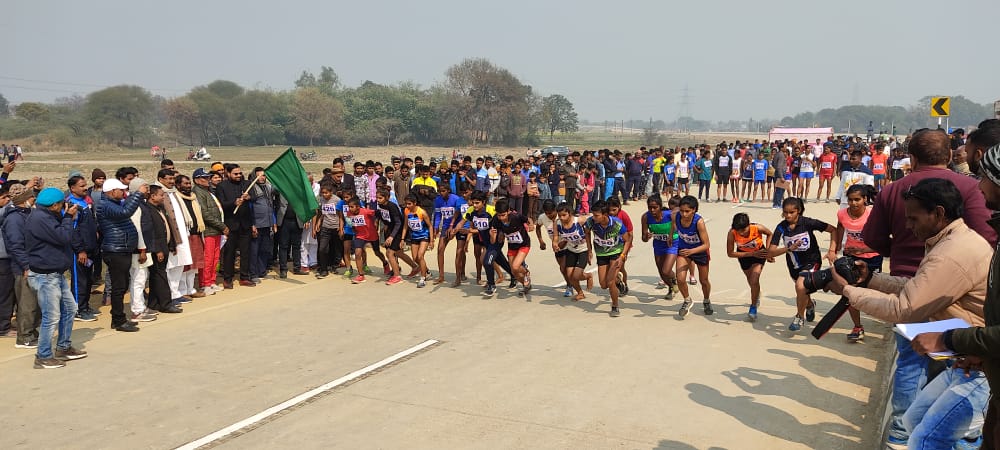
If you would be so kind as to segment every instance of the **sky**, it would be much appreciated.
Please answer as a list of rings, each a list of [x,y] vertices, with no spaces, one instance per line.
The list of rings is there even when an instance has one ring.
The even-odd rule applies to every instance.
[[[562,94],[573,102],[581,120],[675,120],[683,111],[700,120],[779,119],[796,113],[852,104],[911,105],[925,95],[962,95],[982,104],[1000,99],[1000,61],[994,49],[1000,2],[993,0],[946,2],[923,0],[840,0],[833,2],[778,0],[577,1],[373,0],[195,1],[97,0],[6,1],[0,12],[0,93],[13,104],[87,93],[114,84],[137,84],[167,98],[181,96],[194,87],[224,78],[250,88],[291,89],[302,70],[318,73],[321,65],[333,67],[345,85],[356,86],[367,80],[387,84],[410,81],[427,87],[443,81],[446,68],[470,57],[484,57],[512,72],[541,95]]]

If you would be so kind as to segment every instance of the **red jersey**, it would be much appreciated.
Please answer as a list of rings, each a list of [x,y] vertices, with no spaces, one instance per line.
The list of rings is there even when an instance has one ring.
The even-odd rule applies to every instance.
[[[871,158],[872,170],[873,175],[885,175],[886,171],[887,155],[881,152],[874,153]]]
[[[628,214],[622,209],[620,209],[618,214],[615,217],[622,221],[625,226],[627,232],[633,232],[633,224]]]
[[[377,241],[378,237],[374,210],[364,208],[360,208],[358,214],[348,216],[357,239],[368,241]]]
[[[819,159],[819,168],[820,172],[825,173],[830,173],[834,172],[837,164],[837,155],[831,152],[829,153],[824,152]]]

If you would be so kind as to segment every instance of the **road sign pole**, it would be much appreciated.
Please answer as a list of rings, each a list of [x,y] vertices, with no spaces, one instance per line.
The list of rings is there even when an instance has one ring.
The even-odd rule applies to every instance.
[[[937,125],[939,129],[941,128],[942,124],[942,118],[940,117],[938,117],[938,121]]]

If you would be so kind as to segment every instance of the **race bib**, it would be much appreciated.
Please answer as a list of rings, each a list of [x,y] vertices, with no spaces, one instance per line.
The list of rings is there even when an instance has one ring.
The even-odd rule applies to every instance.
[[[874,169],[877,170],[883,170],[884,168],[884,164],[882,163],[875,163],[874,165]]]
[[[365,216],[361,215],[355,215],[357,216],[352,216],[350,219],[353,227],[364,227],[366,224]]]
[[[515,244],[522,244],[523,240],[522,236],[520,232],[515,232],[513,233],[509,233],[505,234],[508,243]]]
[[[454,215],[455,211],[454,207],[444,207],[440,209],[441,215],[443,219],[451,219]]]
[[[755,167],[756,170],[764,170],[766,166],[765,165],[764,163],[755,163],[754,167]]]
[[[606,238],[608,239],[597,237],[595,236],[593,240],[596,246],[603,247],[607,248],[615,246],[617,242],[617,237],[611,238]]]
[[[704,163],[704,167],[707,168],[711,168],[713,164],[712,161],[708,160],[705,160]]]
[[[821,169],[832,169],[832,163],[828,161],[823,161],[825,162],[821,162]]]
[[[666,234],[655,234],[657,235],[653,235],[653,240],[656,241],[660,241],[667,242],[671,241],[671,236]]]
[[[335,215],[337,212],[337,208],[335,204],[324,204],[321,206],[321,210],[324,215]]]
[[[418,216],[413,218],[408,218],[407,223],[410,229],[414,231],[418,231],[422,230],[422,226],[423,222]]]
[[[381,215],[383,221],[388,222],[392,219],[391,218],[389,210],[383,209],[379,209],[379,211]]]
[[[794,243],[798,242],[798,247],[792,251],[799,252],[805,252],[809,250],[811,243],[808,233],[806,233],[785,237],[785,241],[786,247],[791,247]]]
[[[485,217],[474,217],[472,221],[474,227],[481,231],[488,229],[489,225],[490,219]]]
[[[682,239],[681,240],[688,244],[698,244],[701,242],[699,236],[695,234],[681,234],[678,236]]]
[[[719,163],[719,167],[729,167],[729,163],[728,159],[720,159]]]
[[[897,160],[893,161],[891,166],[893,170],[898,170],[902,169],[903,165],[901,160]]]
[[[757,249],[758,247],[756,239],[751,241],[745,242],[738,244],[738,248],[742,250],[748,251],[752,251]]]

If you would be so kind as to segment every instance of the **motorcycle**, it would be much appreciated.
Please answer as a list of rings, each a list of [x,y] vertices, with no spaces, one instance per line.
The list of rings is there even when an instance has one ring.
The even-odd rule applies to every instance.
[[[203,148],[199,149],[196,153],[192,154],[189,159],[195,161],[207,161],[211,159],[211,155],[208,153],[207,149],[203,147]]]
[[[314,150],[309,152],[300,152],[299,155],[300,160],[306,161],[310,161],[318,159],[317,158],[317,154]]]
[[[348,154],[343,154],[338,157],[343,160],[346,163],[350,162],[354,160],[354,155],[351,153],[346,153]]]

